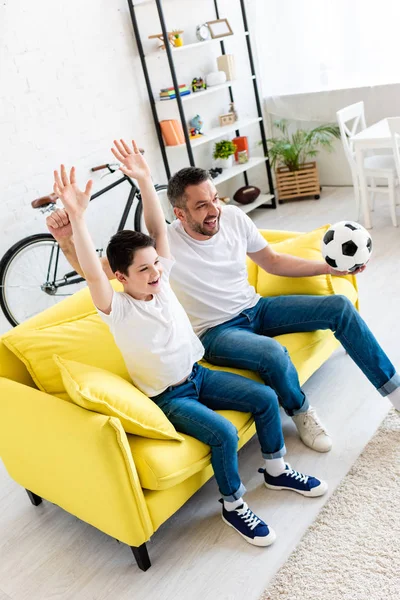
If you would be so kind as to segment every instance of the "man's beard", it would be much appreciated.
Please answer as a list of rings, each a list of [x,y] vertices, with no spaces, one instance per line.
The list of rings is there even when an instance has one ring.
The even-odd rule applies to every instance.
[[[220,213],[216,219],[216,226],[215,231],[211,232],[204,227],[203,228],[203,224],[198,223],[194,221],[188,213],[186,213],[187,220],[188,224],[192,230],[196,233],[201,234],[208,237],[213,236],[217,233],[219,232],[220,226],[220,219],[221,215]]]

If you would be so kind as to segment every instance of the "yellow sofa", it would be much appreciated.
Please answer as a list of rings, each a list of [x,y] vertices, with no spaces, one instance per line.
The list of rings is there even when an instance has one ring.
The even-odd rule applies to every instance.
[[[37,388],[28,370],[21,360],[5,346],[8,333],[0,339],[0,455],[10,476],[27,491],[32,503],[38,505],[44,498],[131,547],[140,569],[147,570],[150,564],[146,543],[162,524],[173,514],[213,475],[208,446],[189,436],[183,436],[185,441],[151,439],[125,433],[119,419],[87,410],[70,402],[65,392],[46,393]],[[354,276],[292,279],[268,276],[249,260],[248,265],[249,280],[258,289],[276,296],[290,284],[295,293],[315,293],[336,293],[347,295],[357,307],[357,288]],[[330,331],[282,335],[277,338],[288,350],[303,383],[329,358],[338,343]],[[34,332],[37,328],[76,319],[90,327],[90,319],[98,318],[86,288],[19,326],[11,332],[20,331],[29,343],[36,344]],[[240,448],[255,434],[255,427],[251,415],[232,411],[218,411],[233,422],[238,431]],[[296,232],[266,231],[262,234],[282,252],[287,240],[289,253],[294,253],[290,241],[301,235]],[[90,357],[91,363],[104,368],[104,360],[108,359],[109,370],[113,370],[112,353],[117,352],[111,344],[97,350],[98,363]],[[82,342],[77,339],[70,339],[68,356],[73,355],[75,345]],[[307,248],[308,238],[303,236],[303,248],[299,255]],[[241,372],[245,376],[259,379],[255,373]],[[63,354],[59,346],[55,352]]]

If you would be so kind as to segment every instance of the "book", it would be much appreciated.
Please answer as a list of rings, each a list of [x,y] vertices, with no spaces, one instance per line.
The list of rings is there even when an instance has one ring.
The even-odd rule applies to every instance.
[[[166,92],[160,92],[160,96],[166,96],[175,95],[175,91],[170,91]],[[189,91],[190,90],[186,87],[182,88],[180,88],[179,91],[180,93]]]
[[[168,88],[162,88],[161,87],[160,92],[165,92],[174,91],[174,87],[170,87]],[[179,85],[179,88],[187,88],[187,86],[186,84],[183,84]]]
[[[174,94],[175,95],[161,96],[160,95],[160,100],[163,101],[167,101],[172,99],[176,99],[176,95]],[[181,92],[180,94],[181,98],[183,96],[189,95],[191,93],[189,90],[186,92]]]
[[[176,95],[174,94],[169,94],[171,95],[163,96],[160,95],[160,100],[164,100],[175,99],[176,97]],[[180,93],[181,98],[183,96],[189,95],[191,93],[190,90],[188,90]]]

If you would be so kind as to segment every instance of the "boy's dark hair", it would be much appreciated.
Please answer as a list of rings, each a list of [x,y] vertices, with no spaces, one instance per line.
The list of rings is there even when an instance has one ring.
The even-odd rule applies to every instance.
[[[107,256],[111,269],[114,273],[118,271],[126,275],[128,274],[128,270],[134,260],[134,256],[137,250],[148,247],[155,247],[155,242],[153,238],[143,233],[130,230],[124,230],[118,232],[112,236],[107,247]]]
[[[197,185],[211,178],[210,177],[209,172],[201,168],[195,167],[188,167],[182,169],[175,173],[169,181],[167,193],[169,201],[173,207],[185,208],[186,204],[186,196],[185,192],[187,187],[190,185]]]

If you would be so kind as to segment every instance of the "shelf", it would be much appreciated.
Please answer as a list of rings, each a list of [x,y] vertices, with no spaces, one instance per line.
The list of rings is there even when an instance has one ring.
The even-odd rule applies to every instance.
[[[236,83],[244,83],[247,81],[251,81],[255,79],[255,76],[251,76],[251,77],[243,79],[238,79],[226,82],[222,84],[217,85],[208,87],[206,90],[198,92],[192,92],[188,95],[182,96],[181,97],[182,102],[187,102],[193,99],[197,99],[209,94],[217,92],[221,90],[230,88]],[[166,105],[171,104],[176,102],[176,97],[171,100],[157,100],[156,103],[158,105],[164,104]]]
[[[212,180],[214,185],[218,185],[244,172],[261,164],[265,163],[269,159],[266,157],[257,157],[253,158],[250,158],[248,162],[243,164],[236,164],[232,167],[228,169],[224,169],[222,173],[217,177]]]
[[[194,148],[218,138],[226,134],[251,125],[260,122],[262,119],[258,117],[257,118],[247,119],[240,119],[233,124],[228,126],[218,127],[210,129],[207,134],[205,134],[200,138],[195,139],[191,141],[191,147]],[[166,146],[166,149],[169,150],[176,151],[178,149],[186,148],[186,144],[181,144],[174,146]]]
[[[271,194],[260,194],[260,196],[253,202],[246,205],[240,204],[232,200],[226,205],[233,205],[239,207],[246,214],[250,212],[263,204],[267,204],[275,197]]]
[[[233,37],[244,36],[248,36],[250,32],[242,32],[244,33],[230,35],[219,38],[196,42],[189,44],[184,44],[183,46],[176,48],[171,46],[171,51],[173,54],[184,51],[190,49],[201,47],[218,42],[223,42]],[[154,50],[156,51],[151,51],[144,56],[147,58],[162,56],[167,56],[166,51],[164,50]]]

